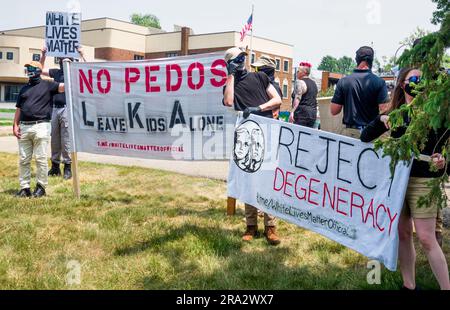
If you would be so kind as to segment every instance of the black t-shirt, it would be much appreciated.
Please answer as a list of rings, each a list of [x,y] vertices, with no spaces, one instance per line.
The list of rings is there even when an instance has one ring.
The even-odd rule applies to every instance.
[[[332,102],[344,106],[344,116],[343,123],[349,126],[366,126],[379,115],[379,104],[386,103],[389,99],[385,81],[374,74],[369,70],[365,70],[355,69],[353,74],[350,75],[343,78],[338,82]]]
[[[59,69],[50,69],[49,72],[49,76],[55,80],[53,81],[60,83],[64,83],[64,74],[63,70]],[[59,106],[67,105],[66,104],[66,100],[65,93],[57,93],[53,98],[53,104]]]
[[[51,81],[42,80],[34,84],[29,83],[21,89],[17,100],[16,107],[21,109],[20,121],[29,121],[50,120],[52,112],[52,104],[54,95],[58,93],[59,83]]]
[[[239,79],[236,76],[234,91],[234,106],[235,110],[240,111],[244,111],[248,107],[257,107],[269,101],[271,99],[267,93],[267,89],[270,85],[270,81],[268,77],[265,73],[261,72],[251,72],[244,77]],[[270,118],[274,118],[273,117],[272,111],[268,110],[270,111],[261,112],[256,115],[258,115]]]

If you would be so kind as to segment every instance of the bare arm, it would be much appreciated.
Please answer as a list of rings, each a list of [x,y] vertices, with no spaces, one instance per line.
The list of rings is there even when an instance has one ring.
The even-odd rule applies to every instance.
[[[64,93],[65,91],[65,84],[63,83],[59,83],[58,90],[59,93]]]
[[[269,84],[269,86],[266,91],[267,91],[267,93],[271,99],[267,102],[261,105],[260,104],[261,111],[266,112],[264,111],[269,111],[277,109],[281,106],[282,102],[281,98],[276,90],[272,84]]]
[[[228,75],[228,77],[226,83],[224,95],[224,99],[223,101],[224,105],[229,107],[233,107],[234,103],[234,79],[235,79],[234,75]]]
[[[337,116],[340,112],[341,114],[342,108],[343,106],[332,102],[330,105],[330,111],[333,116]]]
[[[47,69],[45,69],[45,63],[46,59],[47,47],[44,46],[41,51],[40,64],[41,62],[42,68],[42,75],[47,76],[49,76],[49,70]]]
[[[17,139],[21,139],[20,126],[19,124],[21,111],[20,108],[16,108],[16,109],[13,126],[13,131],[14,137],[15,135]]]

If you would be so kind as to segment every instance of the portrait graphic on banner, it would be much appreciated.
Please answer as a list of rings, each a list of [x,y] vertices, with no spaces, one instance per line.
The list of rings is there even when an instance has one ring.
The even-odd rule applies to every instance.
[[[228,178],[228,195],[263,211],[302,227],[321,234],[354,250],[372,259],[380,260],[389,270],[395,270],[397,262],[398,238],[397,227],[409,178],[410,166],[403,163],[398,164],[392,178],[389,166],[391,158],[383,156],[382,151],[375,151],[373,145],[364,143],[354,139],[262,117],[251,115],[247,120],[239,119],[236,127],[233,151]]]
[[[45,36],[47,51],[47,55],[55,57],[60,57],[79,58],[78,48],[81,44],[81,13],[77,12],[46,12],[46,31]]]
[[[236,112],[222,105],[223,91],[227,74],[222,52],[209,54],[130,62],[74,63],[70,65],[69,92],[71,101],[73,120],[72,126],[76,151],[101,154],[159,159],[182,160],[218,160],[229,159],[232,152],[234,128],[236,120]]]

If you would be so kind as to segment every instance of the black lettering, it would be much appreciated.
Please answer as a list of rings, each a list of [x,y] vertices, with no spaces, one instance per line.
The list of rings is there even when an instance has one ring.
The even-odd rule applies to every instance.
[[[345,182],[349,184],[352,184],[352,182],[348,180],[341,178],[340,177],[340,162],[351,163],[350,161],[345,159],[341,157],[341,145],[346,144],[344,145],[353,146],[355,145],[342,141],[339,141],[338,154],[337,173],[337,179]]]
[[[180,124],[186,125],[186,122],[183,113],[180,101],[178,100],[176,100],[174,104],[174,107],[172,112],[171,119],[169,127],[171,130],[175,125]],[[179,117],[176,116],[179,115]]]
[[[321,139],[323,139],[327,141],[326,159],[326,164],[324,169],[322,172],[319,168],[317,164],[316,167],[317,171],[321,174],[325,174],[327,172],[329,159],[329,155],[330,149],[329,151],[330,145],[330,141],[336,142],[336,140],[329,138],[321,136],[318,137]]]
[[[365,148],[360,154],[358,160],[357,167],[357,171],[358,177],[362,185],[366,188],[370,190],[376,189],[377,185],[371,186],[366,185],[363,181],[360,174],[360,164],[363,154],[369,151],[372,151],[376,156],[378,160],[380,158],[373,148]]]
[[[138,125],[140,129],[144,128],[144,125],[143,125],[138,113],[139,108],[141,104],[140,102],[135,103],[134,108],[132,102],[129,102],[128,105],[128,111],[130,128],[134,129],[134,119]]]
[[[281,145],[284,146],[285,146],[289,153],[290,157],[290,163],[292,166],[292,156],[289,146],[291,146],[294,141],[294,133],[290,128],[283,126],[281,126],[280,130],[279,139],[279,143],[277,153],[277,159],[279,159],[279,154]],[[282,138],[284,129],[290,132],[291,136],[291,142],[287,143],[289,144],[283,143],[282,142]]]
[[[307,168],[297,164],[298,162],[298,156],[300,151],[302,152],[309,153],[309,151],[300,147],[300,143],[301,135],[304,134],[310,136],[312,135],[308,133],[300,131],[298,135],[298,139],[297,148],[295,164],[296,167],[307,171],[311,171]]]
[[[85,100],[81,102],[82,106],[82,113],[83,121],[85,126],[94,127],[94,122],[92,121],[87,120],[87,112]]]

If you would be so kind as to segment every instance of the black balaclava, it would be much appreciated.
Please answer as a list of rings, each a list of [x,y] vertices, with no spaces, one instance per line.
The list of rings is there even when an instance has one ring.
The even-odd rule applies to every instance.
[[[30,66],[28,67],[27,68],[27,75],[29,78],[29,83],[33,85],[38,84],[41,80],[42,69]]]
[[[268,76],[271,83],[273,83],[275,80],[275,69],[267,66],[263,66],[258,69],[258,72],[263,72]]]

